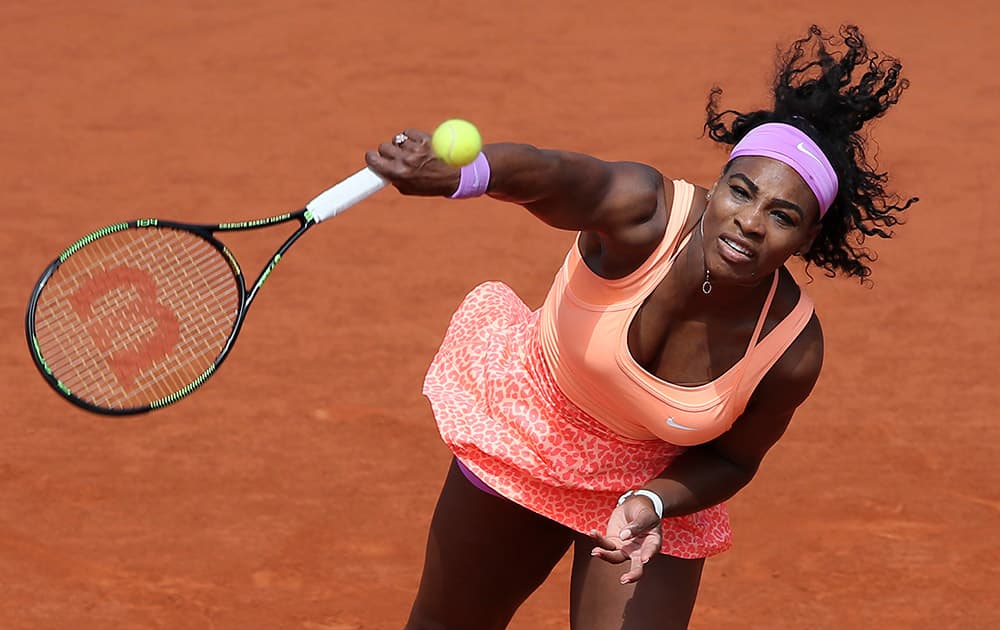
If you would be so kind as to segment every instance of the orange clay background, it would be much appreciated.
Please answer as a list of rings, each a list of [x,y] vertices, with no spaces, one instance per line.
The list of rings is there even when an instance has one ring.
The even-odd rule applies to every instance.
[[[875,48],[901,56],[912,85],[897,108],[875,126],[880,167],[891,171],[893,189],[922,197],[892,242],[879,243],[873,290],[818,274],[810,288],[824,323],[828,353],[820,383],[752,484],[730,504],[737,535],[735,549],[709,561],[692,625],[693,629],[996,628],[1000,518],[996,372],[1000,226],[996,158],[1000,124],[996,4],[989,0],[787,2],[538,2],[533,0],[338,2],[259,0],[170,2],[5,0],[0,8],[0,184],[3,252],[0,459],[0,629],[233,629],[364,630],[401,628],[419,575],[427,525],[449,460],[420,391],[421,380],[454,307],[477,282],[500,278],[536,307],[572,238],[501,202],[409,199],[387,190],[306,236],[284,259],[263,290],[230,360],[202,390],[171,408],[139,418],[107,419],[76,410],[48,389],[29,361],[22,318],[31,287],[46,264],[79,236],[109,223],[146,216],[210,222],[256,218],[299,208],[320,191],[361,167],[364,152],[408,125],[428,129],[449,116],[472,118],[488,140],[515,140],[652,163],[669,175],[710,185],[726,154],[700,135],[706,94],[715,82],[726,89],[724,105],[741,109],[765,105],[775,48],[805,33],[809,24],[859,23]],[[567,628],[568,561],[514,618],[516,630]],[[239,258],[255,273],[284,229],[230,239]]]

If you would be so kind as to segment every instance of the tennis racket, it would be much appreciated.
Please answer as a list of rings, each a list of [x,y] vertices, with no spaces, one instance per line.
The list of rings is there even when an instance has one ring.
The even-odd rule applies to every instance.
[[[218,368],[230,352],[256,294],[285,253],[309,228],[346,210],[384,187],[386,182],[367,167],[318,195],[301,210],[263,219],[223,224],[189,224],[157,219],[140,219],[108,226],[84,236],[61,253],[44,271],[31,294],[26,317],[26,333],[30,352],[43,377],[60,395],[82,408],[102,414],[121,415],[147,412],[177,402],[201,386]],[[277,249],[249,289],[236,258],[215,234],[268,227],[298,221],[298,227]]]

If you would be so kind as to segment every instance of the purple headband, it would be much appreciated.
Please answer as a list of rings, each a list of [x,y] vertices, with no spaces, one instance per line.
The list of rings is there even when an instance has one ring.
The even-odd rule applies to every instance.
[[[819,147],[808,135],[792,125],[781,123],[766,123],[752,129],[736,144],[730,155],[729,160],[742,156],[761,156],[775,159],[788,165],[800,175],[816,196],[820,207],[820,218],[822,218],[834,201],[838,190],[838,178],[831,164]]]

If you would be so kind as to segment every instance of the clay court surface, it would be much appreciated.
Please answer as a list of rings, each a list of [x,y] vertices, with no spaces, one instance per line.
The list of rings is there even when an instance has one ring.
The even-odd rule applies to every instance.
[[[390,189],[308,234],[268,280],[230,360],[204,388],[170,409],[131,419],[107,419],[77,410],[52,393],[32,367],[23,336],[23,312],[31,287],[46,264],[79,236],[104,225],[144,216],[211,222],[250,219],[296,209],[326,187],[362,166],[362,153],[408,125],[426,129],[453,115],[477,121],[487,140],[517,140],[651,163],[670,175],[710,184],[725,155],[700,135],[705,97],[714,82],[726,88],[725,104],[742,110],[764,104],[775,47],[803,34],[810,23],[858,22],[876,48],[900,55],[913,87],[875,130],[881,166],[892,171],[894,189],[922,197],[894,241],[880,246],[873,290],[818,274],[809,289],[824,323],[828,358],[818,387],[749,488],[731,502],[736,548],[709,561],[692,625],[695,629],[998,628],[1000,484],[997,461],[996,313],[1000,263],[996,145],[1000,139],[997,10],[992,1],[787,3],[535,2],[36,2],[5,1],[0,8],[0,113],[0,187],[5,278],[0,288],[3,421],[0,425],[0,629],[219,629],[373,630],[401,628],[420,572],[426,527],[449,459],[419,388],[452,310],[471,287],[484,280],[503,279],[536,307],[572,238],[496,201],[407,200]],[[568,564],[564,563],[514,619],[515,630],[567,629]],[[281,231],[230,239],[235,254],[255,272]]]

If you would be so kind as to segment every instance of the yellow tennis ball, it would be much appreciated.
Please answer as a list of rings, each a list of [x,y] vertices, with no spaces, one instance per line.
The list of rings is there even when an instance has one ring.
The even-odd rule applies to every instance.
[[[432,137],[432,148],[436,156],[450,166],[463,166],[472,162],[482,150],[482,140],[478,129],[470,122],[460,119],[450,119],[438,126]]]

